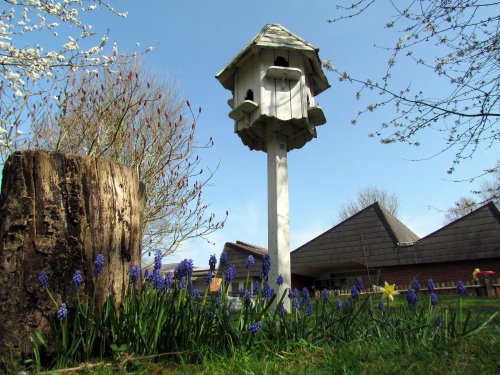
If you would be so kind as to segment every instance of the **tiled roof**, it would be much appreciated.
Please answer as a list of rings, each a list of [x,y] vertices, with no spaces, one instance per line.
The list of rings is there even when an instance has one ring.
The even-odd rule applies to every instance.
[[[266,254],[267,254],[267,249],[250,244],[240,241],[236,241],[236,243],[228,242],[225,244],[224,249],[232,249],[241,250],[245,252],[248,252],[255,255],[262,256]]]

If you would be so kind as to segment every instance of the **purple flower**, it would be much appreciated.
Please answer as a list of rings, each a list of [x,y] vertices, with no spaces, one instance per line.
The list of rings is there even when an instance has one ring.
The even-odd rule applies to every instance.
[[[235,266],[231,264],[228,268],[225,275],[225,282],[228,284],[233,282],[235,278]]]
[[[162,265],[162,254],[161,250],[158,250],[155,255],[154,262],[154,270],[160,270]]]
[[[430,293],[435,293],[435,286],[432,279],[428,279],[427,282],[427,286]]]
[[[341,309],[343,305],[341,298],[340,300],[339,298],[336,302],[336,307],[337,309]]]
[[[73,290],[78,291],[80,287],[83,282],[83,279],[80,270],[76,270],[74,276],[73,274],[72,283]]]
[[[254,335],[258,332],[261,327],[262,323],[261,320],[250,325],[250,327],[248,329],[249,332]]]
[[[328,300],[329,296],[329,292],[327,288],[324,288],[321,292],[321,299],[325,301]]]
[[[99,276],[101,273],[103,269],[105,260],[103,254],[99,253],[101,254],[98,254],[94,262],[94,267],[95,267],[94,271],[96,276]]]
[[[292,300],[292,307],[295,309],[299,309],[300,307],[300,305],[298,301],[298,298],[294,297]]]
[[[349,310],[351,305],[349,300],[348,299],[345,303],[344,309],[345,308],[347,310]]]
[[[283,274],[278,274],[277,279],[277,285],[280,286],[283,284],[284,280],[283,276],[281,275]]]
[[[170,290],[172,286],[172,273],[169,271],[168,271],[165,276],[164,283],[164,287],[166,290]]]
[[[226,266],[227,262],[227,254],[226,252],[222,252],[220,256],[219,264],[221,268],[224,268]]]
[[[42,271],[39,273],[38,280],[40,287],[45,288],[49,287],[48,286],[48,278],[47,274],[43,271]]]
[[[351,295],[353,300],[357,300],[359,296],[359,291],[357,286],[355,284],[353,287],[352,285],[351,291]]]
[[[144,278],[145,280],[149,280],[149,271],[147,268],[144,273]]]
[[[270,256],[267,254],[266,253],[263,257],[263,261],[261,271],[261,277],[263,280],[267,280],[269,272],[271,268],[271,263]]]
[[[164,289],[164,280],[162,274],[160,270],[155,268],[152,272],[150,276],[150,280],[153,284],[154,289],[161,291]]]
[[[383,300],[380,300],[378,305],[378,309],[381,313],[385,312],[385,306]]]
[[[457,284],[457,293],[462,297],[466,295],[466,289],[464,284],[463,281],[458,281]]]
[[[212,273],[213,272],[209,271],[206,276],[205,279],[205,284],[208,286],[210,286],[212,282]]]
[[[264,282],[263,294],[263,298],[268,299],[270,299],[272,296],[272,292],[270,287],[267,281]]]
[[[408,289],[406,296],[408,304],[410,307],[415,308],[418,302],[417,295],[413,289]]]
[[[415,278],[412,282],[411,287],[415,292],[417,295],[421,287],[420,282],[416,279]]]
[[[307,287],[304,287],[302,291],[302,297],[301,306],[309,306],[311,303],[310,299],[310,295]]]
[[[308,316],[312,316],[313,312],[313,309],[311,304],[308,304],[306,307],[306,314],[304,315]]]
[[[200,295],[198,289],[194,288],[192,291],[191,296],[196,300],[200,299]]]
[[[278,311],[279,316],[284,317],[287,313],[287,312],[284,306],[283,302],[280,302],[278,305],[277,311]]]
[[[295,293],[291,288],[288,293],[288,298],[292,300],[294,297],[295,299],[296,294]]]
[[[251,303],[251,295],[250,291],[246,291],[244,298],[244,303],[245,309],[248,309],[250,307]]]
[[[253,295],[258,295],[259,291],[259,284],[258,280],[254,280],[253,289]]]
[[[357,279],[356,285],[355,285],[357,289],[358,293],[360,293],[362,291],[363,287],[363,281],[361,276],[358,276]]]
[[[180,290],[181,289],[185,289],[186,287],[186,279],[184,277],[180,277],[182,278],[180,279],[178,285]]]
[[[437,294],[435,293],[431,293],[431,302],[432,306],[436,306],[437,305],[439,301],[438,300]]]
[[[130,273],[130,278],[133,285],[136,285],[140,277],[140,269],[138,265],[135,265],[131,268]]]
[[[215,253],[214,255],[211,255],[209,259],[209,263],[210,271],[214,273],[217,261]]]
[[[247,267],[248,269],[252,269],[254,266],[255,261],[253,256],[251,255],[249,255],[247,261]]]
[[[61,321],[65,319],[66,318],[68,314],[68,309],[67,311],[66,304],[64,303],[62,303],[59,308],[56,314],[56,316],[57,320]]]
[[[240,289],[239,287],[239,297],[242,298],[244,297],[245,293],[245,288],[241,287]]]
[[[193,267],[193,261],[190,259],[185,259],[179,263],[176,267],[174,271],[174,278],[178,280],[180,280],[183,278],[188,279],[192,275]]]

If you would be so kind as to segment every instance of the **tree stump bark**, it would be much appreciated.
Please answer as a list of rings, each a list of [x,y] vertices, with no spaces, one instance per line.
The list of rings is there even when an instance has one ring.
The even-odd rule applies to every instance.
[[[119,304],[125,294],[129,283],[129,272],[131,265],[140,264],[143,210],[145,202],[145,190],[136,173],[127,167],[104,160],[89,157],[39,151],[25,151],[12,153],[4,166],[0,199],[0,351],[6,358],[10,351],[17,357],[31,351],[30,335],[36,330],[47,333],[49,319],[53,319],[57,310],[37,281],[40,271],[45,271],[49,279],[49,287],[57,302],[73,306],[76,298],[71,282],[75,270],[80,270],[84,279],[85,293],[91,293],[93,289],[94,260],[99,253],[103,254],[105,261],[103,272],[96,280],[97,301],[101,304],[112,292]]]

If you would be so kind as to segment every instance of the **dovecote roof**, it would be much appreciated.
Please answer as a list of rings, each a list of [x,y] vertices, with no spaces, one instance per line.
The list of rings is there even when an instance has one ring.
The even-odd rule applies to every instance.
[[[327,79],[321,67],[322,65],[319,56],[319,48],[279,24],[267,24],[236,56],[230,63],[215,76],[227,90],[234,90],[234,74],[239,65],[248,55],[253,53],[258,49],[264,48],[277,49],[293,50],[301,52],[309,59],[315,84],[314,96],[318,94],[330,87]]]

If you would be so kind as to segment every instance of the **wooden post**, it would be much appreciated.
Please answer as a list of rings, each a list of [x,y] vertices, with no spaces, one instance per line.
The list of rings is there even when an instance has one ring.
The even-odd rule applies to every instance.
[[[96,282],[97,302],[102,303],[112,292],[119,304],[125,293],[128,285],[128,273],[132,264],[140,264],[143,210],[145,202],[145,190],[135,171],[124,166],[96,158],[38,151],[27,151],[13,153],[4,165],[0,201],[0,353],[9,353],[9,347],[16,356],[31,352],[30,335],[36,330],[46,333],[48,329],[48,319],[53,319],[56,309],[44,290],[37,285],[40,271],[45,271],[49,279],[49,287],[58,303],[66,303],[71,312],[76,297],[71,288],[71,280],[76,269],[80,270],[84,279],[84,290],[89,294],[93,288],[94,259],[102,252],[105,260],[104,270]]]
[[[287,153],[287,149],[286,140],[275,133],[268,135],[267,144],[268,191],[268,249],[271,260],[271,268],[269,276],[269,281],[270,285],[275,285],[279,273],[283,276],[283,284],[276,289],[276,300],[279,300],[284,292],[290,288],[291,282],[290,253],[289,216],[288,184]],[[290,302],[289,298],[285,297],[283,303],[286,310],[290,312]]]

